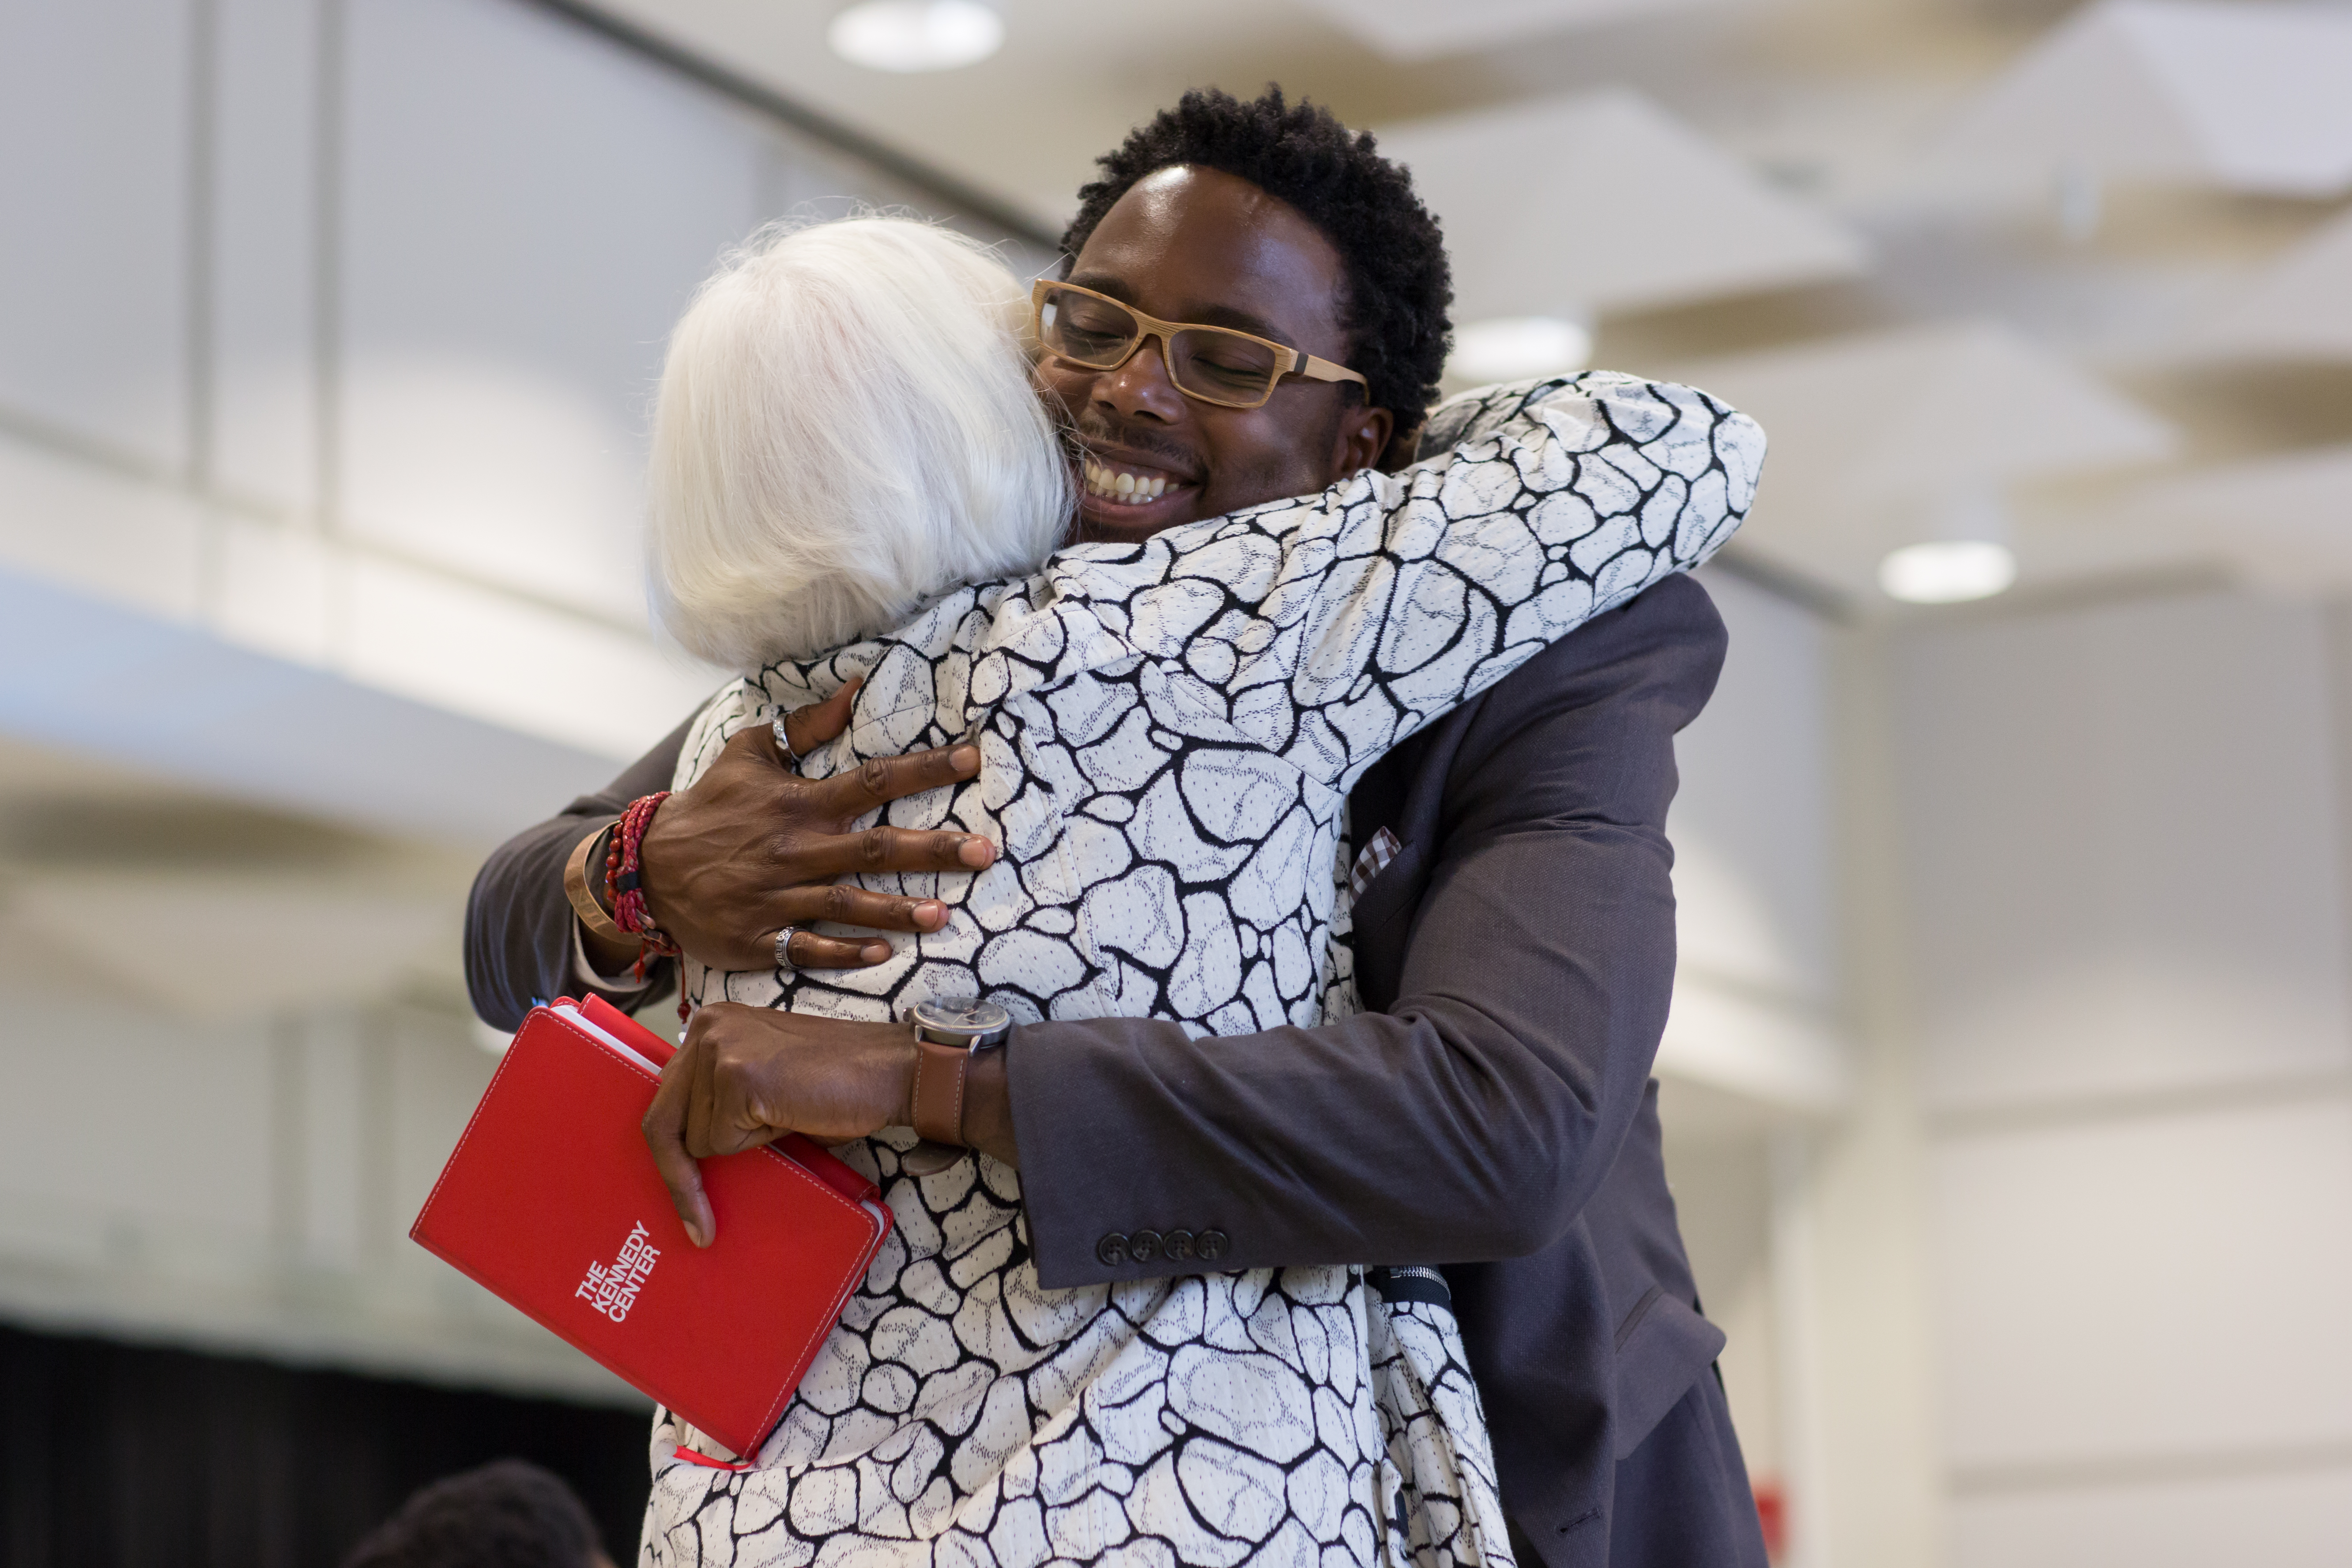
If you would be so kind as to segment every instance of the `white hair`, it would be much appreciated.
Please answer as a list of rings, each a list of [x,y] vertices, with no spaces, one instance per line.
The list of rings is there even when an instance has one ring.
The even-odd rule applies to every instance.
[[[658,392],[649,472],[653,596],[658,620],[698,658],[742,672],[885,631],[957,585],[1034,571],[1065,537],[1076,501],[1062,446],[1032,384],[1024,344],[1026,296],[1006,265],[977,242],[918,220],[868,216],[761,232],[704,284],[673,333]]]

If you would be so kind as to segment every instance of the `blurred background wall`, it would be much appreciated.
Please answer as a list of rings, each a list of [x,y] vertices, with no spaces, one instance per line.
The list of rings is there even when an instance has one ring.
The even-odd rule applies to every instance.
[[[1708,583],[1734,635],[1719,696],[1685,737],[1675,828],[1684,958],[1660,1068],[1676,1192],[1752,1471],[1791,1564],[2336,1563],[2352,1517],[2352,1037],[2345,818],[2352,708],[2352,6],[2221,0],[1198,0],[1179,8],[1003,0],[1000,49],[963,69],[907,75],[853,65],[826,44],[839,5],[806,0],[0,0],[0,1314],[19,1336],[66,1335],[631,1412],[634,1394],[404,1242],[404,1227],[493,1066],[498,1041],[467,1014],[455,945],[466,881],[488,846],[604,778],[681,719],[717,679],[648,634],[635,544],[646,401],[667,326],[719,251],[770,217],[879,202],[944,216],[1040,271],[1094,155],[1188,85],[1284,83],[1378,131],[1444,218],[1457,261],[1457,383],[1587,363],[1689,378],[1757,413],[1774,437],[1762,504]]]

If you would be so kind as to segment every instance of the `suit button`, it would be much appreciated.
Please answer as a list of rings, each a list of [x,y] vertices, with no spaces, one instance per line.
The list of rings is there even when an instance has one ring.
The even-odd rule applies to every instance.
[[[1195,1241],[1193,1234],[1186,1229],[1177,1228],[1165,1234],[1160,1243],[1164,1257],[1172,1261],[1187,1260],[1192,1256]]]
[[[1132,1233],[1128,1239],[1128,1250],[1132,1261],[1139,1263],[1148,1263],[1159,1255],[1162,1240],[1160,1232],[1147,1228]]]
[[[1205,1261],[1213,1261],[1223,1256],[1230,1247],[1230,1238],[1221,1229],[1210,1228],[1200,1232],[1194,1241],[1194,1250],[1197,1257]]]
[[[1108,1233],[1098,1241],[1096,1251],[1098,1261],[1107,1266],[1117,1267],[1129,1261],[1129,1239],[1123,1233]]]

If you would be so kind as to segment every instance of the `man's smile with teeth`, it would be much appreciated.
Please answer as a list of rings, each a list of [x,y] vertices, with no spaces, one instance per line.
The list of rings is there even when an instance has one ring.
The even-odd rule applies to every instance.
[[[1084,483],[1088,492],[1099,498],[1137,505],[1160,498],[1172,485],[1181,489],[1183,482],[1166,476],[1137,472],[1124,467],[1107,466],[1089,458],[1082,459]]]

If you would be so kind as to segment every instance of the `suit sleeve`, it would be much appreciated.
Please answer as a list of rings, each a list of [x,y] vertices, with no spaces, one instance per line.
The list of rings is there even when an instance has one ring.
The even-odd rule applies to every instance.
[[[554,817],[519,833],[492,853],[478,872],[467,897],[465,936],[465,970],[470,998],[478,1016],[499,1028],[513,1030],[537,1002],[583,990],[573,968],[573,914],[562,885],[564,865],[580,840],[616,820],[632,799],[669,787],[691,719],[633,763],[600,793],[577,798]],[[621,1005],[629,1005],[635,998],[614,998]]]
[[[1702,588],[1678,577],[1597,620],[1514,673],[1430,740],[1453,747],[1415,785],[1443,789],[1432,842],[1412,842],[1357,906],[1359,952],[1380,939],[1381,884],[1400,874],[1426,889],[1392,918],[1408,922],[1390,1007],[1318,1027],[1194,1039],[1175,1024],[1115,1019],[1024,1026],[1011,1043],[1008,1066],[1025,1204],[1042,1283],[1052,1288],[1199,1268],[1200,1263],[1103,1263],[1096,1249],[1108,1233],[1219,1229],[1230,1239],[1218,1269],[1318,1263],[1437,1264],[1496,1259],[1537,1251],[1565,1231],[1603,1178],[1641,1102],[1672,993],[1675,931],[1664,816],[1675,785],[1673,737],[1710,696],[1726,646],[1722,624]]]

